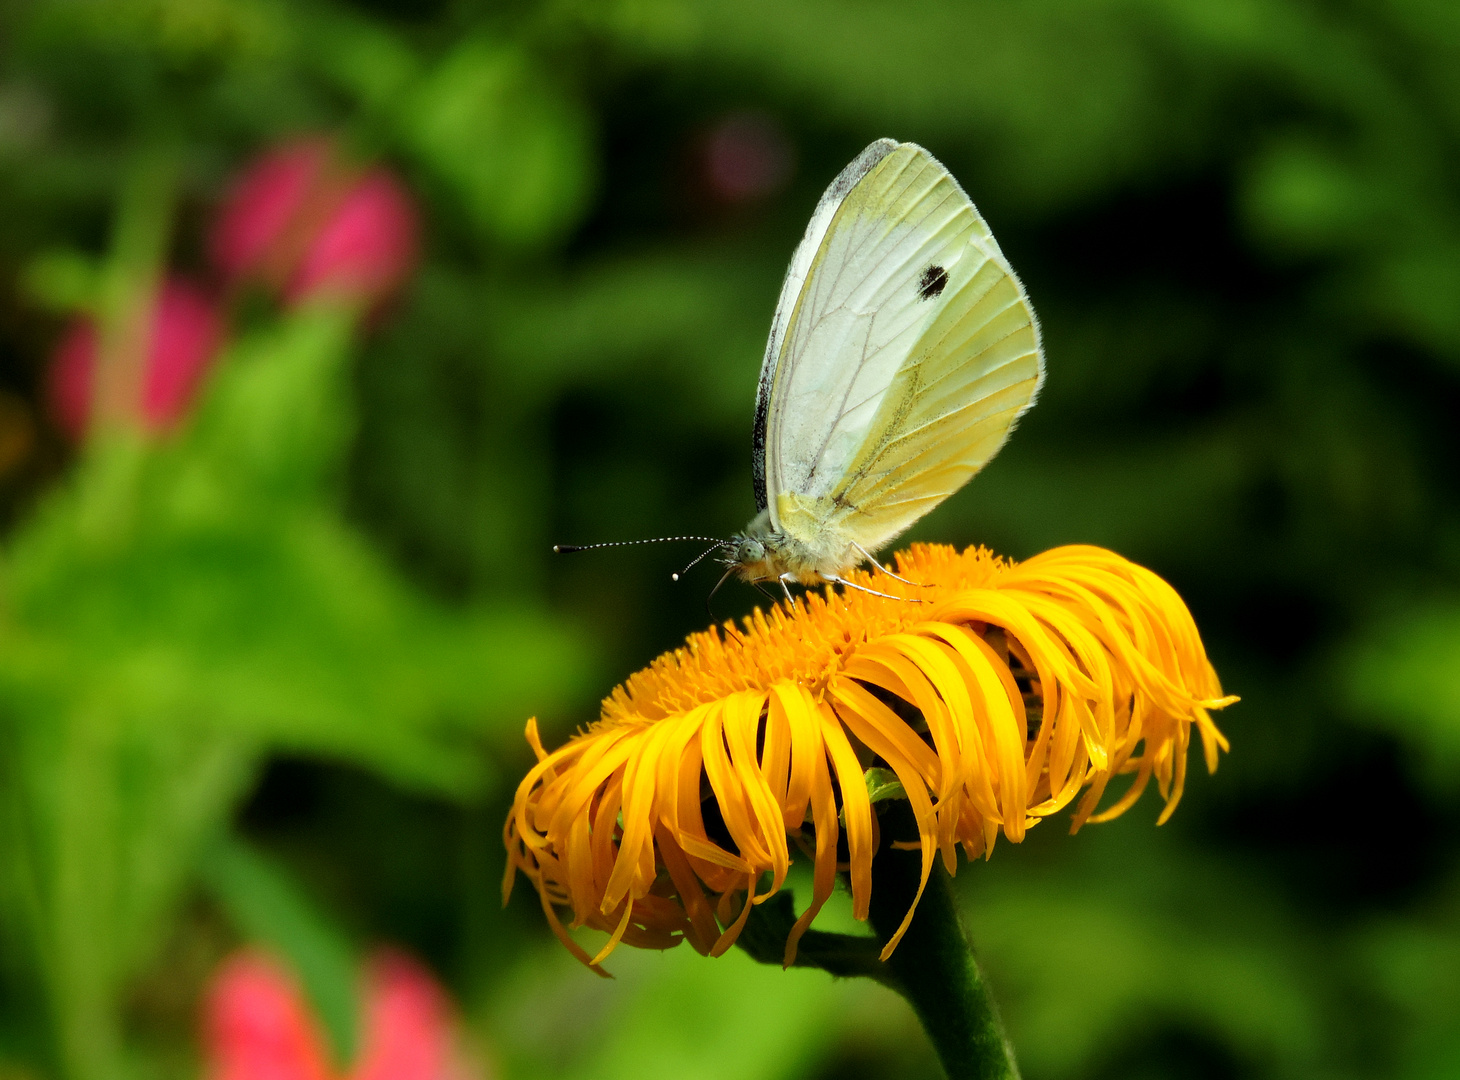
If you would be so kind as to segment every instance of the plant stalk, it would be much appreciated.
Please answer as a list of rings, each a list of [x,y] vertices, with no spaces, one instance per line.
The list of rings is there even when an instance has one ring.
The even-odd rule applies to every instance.
[[[952,881],[939,860],[935,865],[908,930],[887,962],[878,955],[901,924],[916,895],[921,871],[921,852],[893,849],[892,840],[916,838],[917,828],[909,806],[899,799],[883,802],[880,820],[882,844],[874,859],[869,917],[876,938],[808,930],[801,940],[794,966],[821,968],[836,977],[868,977],[896,991],[910,1003],[933,1044],[949,1080],[1019,1080],[1019,1071],[994,1003],[980,973],[960,913]],[[782,964],[786,938],[796,918],[791,896],[783,891],[757,906],[750,914],[737,945],[761,963]]]
[[[981,975],[960,913],[951,878],[938,860],[909,927],[886,964],[894,977],[893,985],[912,1006],[929,1037],[950,1080],[1018,1080],[1020,1074],[994,1002]],[[882,844],[873,861],[869,919],[879,942],[885,944],[901,924],[916,895],[921,871],[921,852],[893,849],[892,840],[916,838],[916,827],[910,808],[903,801],[888,801],[881,817]]]

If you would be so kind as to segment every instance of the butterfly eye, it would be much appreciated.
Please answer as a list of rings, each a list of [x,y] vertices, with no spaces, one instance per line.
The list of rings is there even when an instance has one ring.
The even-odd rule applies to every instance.
[[[948,273],[944,267],[936,265],[930,265],[924,271],[921,276],[918,287],[919,298],[925,300],[937,297],[943,292],[948,282]]]

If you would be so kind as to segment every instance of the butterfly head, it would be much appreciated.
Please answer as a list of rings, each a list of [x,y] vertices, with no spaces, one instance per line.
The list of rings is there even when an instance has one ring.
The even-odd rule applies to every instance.
[[[846,560],[829,559],[809,545],[786,532],[772,526],[767,512],[763,511],[743,531],[731,537],[722,548],[721,561],[732,572],[749,583],[789,580],[808,585],[828,580],[847,564]]]
[[[722,559],[726,566],[736,569],[741,575],[753,580],[760,580],[769,575],[754,572],[764,568],[768,554],[765,542],[747,534],[737,534],[731,538],[723,550]]]

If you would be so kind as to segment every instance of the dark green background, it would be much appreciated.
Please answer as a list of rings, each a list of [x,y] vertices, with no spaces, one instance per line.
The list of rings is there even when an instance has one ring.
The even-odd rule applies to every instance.
[[[338,972],[380,939],[412,947],[448,981],[484,1054],[503,1077],[926,1077],[937,1069],[907,1010],[878,989],[726,959],[619,952],[600,983],[551,941],[527,889],[499,911],[500,820],[528,756],[520,724],[537,711],[550,746],[590,719],[611,685],[704,623],[710,568],[675,586],[668,575],[697,551],[664,546],[552,559],[550,543],[736,530],[752,515],[748,435],[755,377],[781,274],[821,188],[864,144],[881,135],[922,142],[962,180],[1024,280],[1044,328],[1049,376],[1042,400],[986,474],[919,525],[913,538],[990,546],[1017,559],[1065,542],[1101,543],[1169,578],[1190,604],[1225,686],[1244,700],[1219,718],[1234,747],[1214,778],[1194,772],[1182,808],[1158,832],[1155,800],[1070,839],[1057,819],[960,874],[970,921],[1029,1080],[1159,1077],[1460,1077],[1460,454],[1460,8],[1443,0],[922,0],[515,0],[358,0],[10,0],[0,23],[0,410],[16,441],[0,484],[9,531],[6,619],[71,657],[0,678],[7,790],[31,801],[66,752],[23,733],[57,728],[73,683],[138,636],[127,600],[191,574],[187,544],[148,546],[140,594],[126,592],[121,561],[33,586],[44,521],[63,517],[91,458],[66,449],[37,404],[43,365],[87,267],[105,260],[136,162],[158,153],[173,163],[171,265],[201,271],[205,222],[234,170],[281,135],[327,129],[403,175],[422,205],[426,258],[403,297],[343,353],[348,386],[294,408],[343,418],[296,467],[320,481],[289,505],[373,546],[380,630],[365,645],[296,625],[317,594],[283,572],[287,513],[241,498],[219,550],[255,553],[184,590],[224,623],[158,618],[155,641],[213,648],[218,680],[272,680],[286,652],[309,690],[250,740],[152,908],[147,939],[101,980],[136,1075],[193,1075],[194,995],[230,943],[255,935],[317,960],[314,993],[345,1044],[352,1037]],[[63,1050],[67,990],[26,947],[34,924],[6,915],[0,971],[0,1045],[19,1075],[88,1075],[87,1055]],[[746,115],[781,141],[795,167],[766,197],[731,205],[704,186],[704,146],[725,119]],[[331,693],[378,669],[381,655],[402,656],[400,670],[358,710]],[[470,718],[465,733],[386,736],[449,707]],[[237,580],[265,582],[280,611],[254,611],[259,592],[210,600]],[[275,316],[257,312],[236,333],[266,356]],[[149,747],[156,705],[139,692],[129,730]],[[755,593],[729,586],[715,600],[721,619],[750,610]],[[225,725],[200,689],[185,709],[196,723]],[[183,783],[189,764],[138,781],[153,794]],[[233,672],[240,618],[257,649]],[[434,660],[501,650],[479,670]],[[206,457],[202,434],[158,454]]]

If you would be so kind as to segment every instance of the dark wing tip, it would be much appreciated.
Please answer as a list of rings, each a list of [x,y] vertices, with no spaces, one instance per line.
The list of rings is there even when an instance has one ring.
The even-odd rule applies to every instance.
[[[849,191],[887,156],[902,145],[892,138],[882,138],[871,143],[860,152],[842,171],[834,180],[823,197],[823,203],[829,198],[840,200]]]

